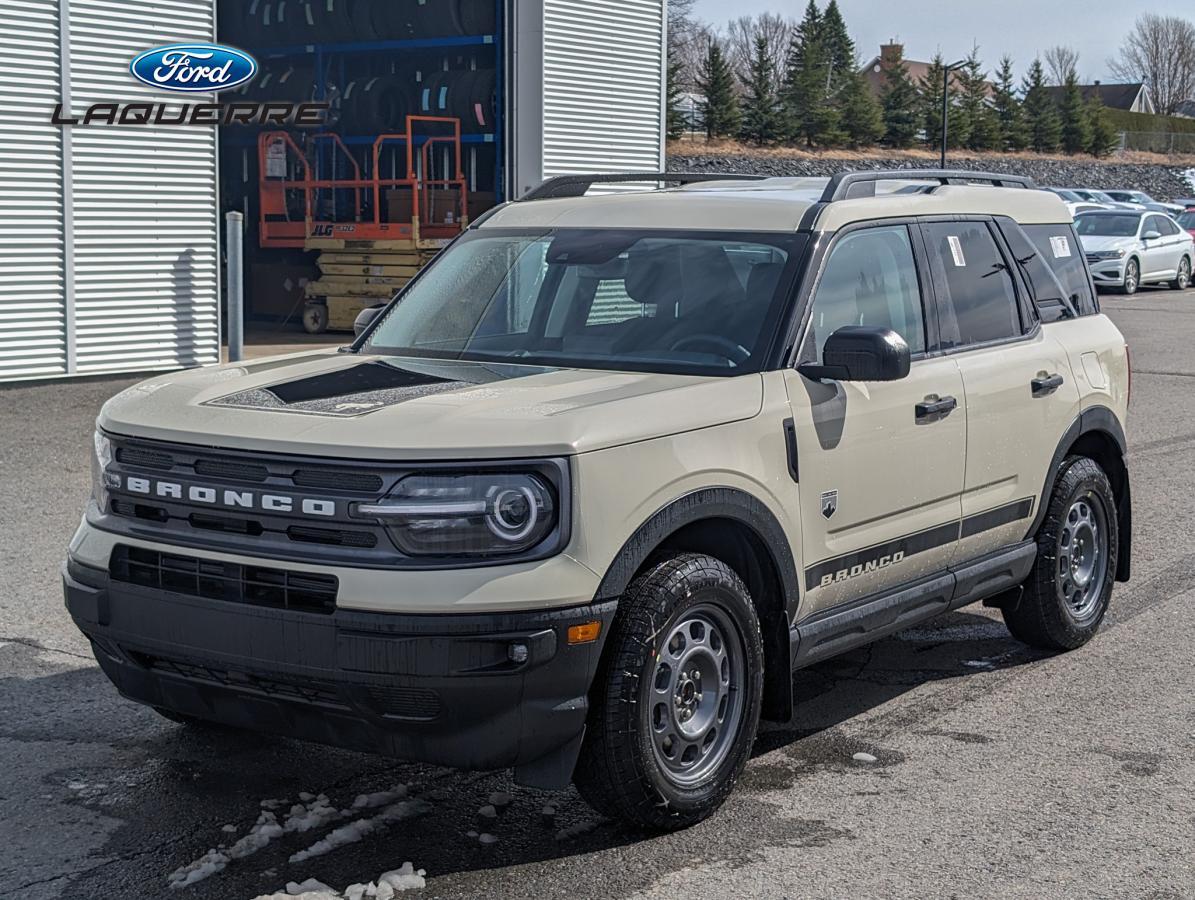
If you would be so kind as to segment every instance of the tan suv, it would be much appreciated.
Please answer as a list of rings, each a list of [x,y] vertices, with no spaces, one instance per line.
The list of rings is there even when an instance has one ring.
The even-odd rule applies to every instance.
[[[976,172],[843,173],[827,180],[634,175],[676,187],[584,196],[595,183],[630,180],[630,175],[559,178],[475,222],[345,348],[164,375],[128,389],[105,404],[96,427],[94,492],[64,568],[67,607],[120,692],[179,721],[220,723],[470,769],[512,767],[519,782],[553,789],[573,780],[597,809],[650,828],[677,828],[703,819],[722,803],[746,763],[759,720],[792,716],[794,670],[974,601],[998,607],[1014,636],[1044,649],[1074,649],[1092,637],[1106,612],[1114,581],[1129,577],[1130,497],[1123,430],[1130,376],[1125,341],[1099,308],[1065,204],[1023,179]]]

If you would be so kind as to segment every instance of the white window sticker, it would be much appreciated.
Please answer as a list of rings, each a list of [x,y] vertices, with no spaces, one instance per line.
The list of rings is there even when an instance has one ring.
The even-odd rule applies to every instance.
[[[953,259],[953,262],[956,267],[965,267],[966,263],[959,237],[954,235],[948,235],[947,239]]]
[[[1066,236],[1050,236],[1050,242],[1054,258],[1058,259],[1071,257],[1071,252],[1069,242]]]

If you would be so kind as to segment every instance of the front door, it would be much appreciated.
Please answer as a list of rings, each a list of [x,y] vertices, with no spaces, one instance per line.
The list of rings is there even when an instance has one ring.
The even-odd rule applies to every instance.
[[[966,414],[962,377],[953,358],[927,356],[926,314],[912,234],[906,225],[861,228],[840,235],[828,253],[816,286],[799,359],[819,363],[825,339],[840,326],[861,324],[890,327],[904,337],[914,355],[909,376],[894,382],[821,382],[788,370],[786,381],[796,431],[801,500],[804,612],[812,612],[862,597],[946,568],[956,551],[965,460]]]

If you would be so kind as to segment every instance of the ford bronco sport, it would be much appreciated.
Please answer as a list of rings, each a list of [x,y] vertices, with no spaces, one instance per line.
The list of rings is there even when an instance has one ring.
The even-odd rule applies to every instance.
[[[560,177],[476,221],[379,314],[367,310],[352,346],[163,375],[122,391],[103,406],[94,439],[94,490],[64,570],[66,606],[123,695],[186,723],[215,722],[467,769],[513,767],[518,782],[553,789],[573,780],[597,809],[647,828],[678,828],[707,817],[727,796],[748,759],[759,720],[791,717],[793,671],[977,600],[999,608],[1013,636],[1037,647],[1066,651],[1089,641],[1106,613],[1114,581],[1128,579],[1131,520],[1124,428],[1130,381],[1126,341],[1100,310],[1065,204],[1025,179],[976,172],[842,173],[827,180],[636,175]],[[670,187],[584,196],[594,183],[647,179]]]

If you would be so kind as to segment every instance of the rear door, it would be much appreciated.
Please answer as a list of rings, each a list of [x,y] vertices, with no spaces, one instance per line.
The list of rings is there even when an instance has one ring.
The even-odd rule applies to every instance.
[[[921,249],[915,228],[902,224],[860,228],[838,233],[815,282],[798,361],[819,363],[826,337],[842,325],[877,325],[891,328],[903,336],[914,353],[908,377],[894,382],[826,382],[809,379],[791,368],[784,373],[794,421],[799,472],[806,611],[816,611],[944,570],[955,555],[964,469],[966,414],[962,379],[955,359],[926,354],[934,333]]]
[[[960,367],[967,410],[965,478],[961,501],[962,521],[958,559],[965,562],[1025,538],[1057,445],[1079,410],[1079,391],[1064,348],[1051,331],[1042,328],[1010,251],[991,221],[973,220],[923,222],[921,226],[935,289],[942,350]]]

